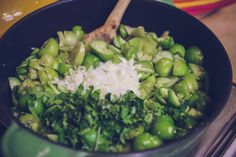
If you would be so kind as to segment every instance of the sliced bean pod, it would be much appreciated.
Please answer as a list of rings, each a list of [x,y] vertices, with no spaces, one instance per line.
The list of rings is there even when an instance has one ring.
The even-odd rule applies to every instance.
[[[37,70],[33,69],[34,68],[29,68],[29,75],[30,79],[34,80],[38,79],[38,77]]]
[[[122,38],[126,38],[128,35],[126,28],[124,25],[120,25],[119,28],[119,32]]]
[[[117,48],[121,48],[126,42],[121,36],[116,36],[113,41],[113,43]]]
[[[18,67],[16,71],[17,73],[17,75],[23,75],[27,74],[28,70],[27,67]]]
[[[203,79],[206,73],[203,67],[199,65],[190,63],[188,64],[191,70],[198,80],[199,80]]]
[[[185,76],[188,72],[188,67],[184,60],[179,59],[175,59],[174,61],[173,70],[173,75],[176,76]]]
[[[108,45],[108,49],[112,50],[115,54],[119,54],[120,55],[121,54],[121,50],[116,47],[112,45]]]
[[[81,134],[82,139],[91,147],[93,148],[95,146],[97,139],[97,131],[93,129],[85,129],[87,130],[83,130]]]
[[[88,53],[86,53],[83,61],[82,65],[86,67],[87,69],[92,66],[95,68],[99,65],[100,61],[101,62],[99,58],[92,54]]]
[[[156,80],[155,86],[156,88],[160,88],[165,87],[163,88],[168,88],[172,87],[175,83],[179,81],[178,77],[158,77]]]
[[[171,117],[166,115],[165,115],[158,117],[156,120],[155,119],[151,128],[151,133],[157,136],[163,140],[172,140],[174,138],[176,131],[176,130],[175,126]]]
[[[187,115],[188,115],[195,118],[199,118],[203,117],[203,114],[199,111],[194,108],[190,108],[190,109],[191,110],[187,111]]]
[[[198,47],[194,46],[190,47],[188,50],[187,48],[185,59],[186,59],[188,63],[193,63],[198,65],[202,65],[203,63],[203,56],[202,52]]]
[[[16,77],[10,77],[8,78],[10,87],[12,89],[17,86],[21,85],[20,79],[19,81]]]
[[[23,95],[19,98],[19,104],[21,108],[27,108],[27,103],[29,99],[30,101],[31,97],[28,93]]]
[[[156,77],[153,75],[151,75],[151,76],[147,78],[147,79],[142,82],[141,81],[140,88],[140,96],[144,99],[150,98],[152,96],[152,92],[154,88]]]
[[[156,50],[157,43],[153,41],[148,41],[147,39],[139,37],[137,37],[130,39],[127,43],[129,46],[134,47],[135,47],[137,51],[137,56],[136,56],[138,60],[142,60],[151,61],[153,58],[157,53],[157,48]]]
[[[90,45],[92,49],[93,49],[95,53],[102,61],[106,61],[111,59],[115,53],[110,49],[108,48],[108,44],[105,42],[101,40],[95,40],[91,42]]]
[[[149,134],[149,133],[145,133],[136,137],[133,144],[134,150],[143,150],[152,148],[160,146],[163,144],[162,140],[155,136]]]
[[[182,57],[184,57],[186,52],[186,51],[183,45],[176,43],[174,44],[173,44],[169,51],[173,54],[177,54],[181,56]]]
[[[85,34],[85,32],[83,31],[81,26],[74,26],[72,29],[72,30],[76,35],[78,39],[78,40],[82,40]]]
[[[48,78],[48,80],[54,80],[54,79],[59,77],[56,71],[50,68],[45,68],[46,73]]]
[[[65,51],[71,51],[74,47],[76,44],[78,40],[78,39],[77,35],[74,32],[70,31],[59,32],[61,31],[57,32],[57,34],[59,38],[59,46],[60,50]]]
[[[139,78],[141,81],[146,79],[147,78],[152,74],[154,73],[153,63],[149,61],[137,61],[135,64],[136,71],[138,72]]]
[[[144,27],[140,26],[139,25],[136,29],[135,27],[131,33],[131,36],[136,37],[145,37],[146,33],[144,29]]]
[[[160,102],[160,103],[165,104],[167,103],[166,99],[168,98],[168,93],[169,89],[165,88],[158,88],[160,89],[156,89],[155,94],[156,99]]]
[[[85,53],[85,47],[83,43],[81,42],[77,42],[77,43],[71,53],[71,60],[73,64],[73,65],[77,65],[78,66],[82,64],[84,59]]]
[[[60,63],[59,62],[58,68],[58,72],[60,75],[64,75],[70,72],[68,71],[73,68],[72,67],[70,64]]]
[[[160,60],[155,64],[155,70],[158,75],[162,77],[165,77],[170,75],[173,65],[173,63],[170,59],[166,58],[164,58]]]
[[[39,53],[38,53],[40,57],[46,54],[48,54],[54,56],[54,57],[58,55],[59,50],[59,46],[57,41],[53,38],[51,38],[47,40],[43,47],[43,48],[40,49]]]
[[[39,119],[36,117],[30,114],[26,114],[22,116],[21,116],[19,120],[19,121],[29,128],[30,128],[35,131],[37,131],[39,128]]]
[[[44,105],[41,100],[30,100],[26,103],[28,103],[28,107],[30,111],[32,114],[33,115],[36,117],[41,115],[44,110]]]
[[[43,54],[45,55],[42,55],[40,60],[39,61],[40,65],[47,67],[53,67],[53,65],[54,65],[56,61],[54,57],[52,55],[48,54]]]
[[[164,50],[166,51],[161,51],[158,53],[156,53],[158,54],[154,56],[153,61],[155,63],[164,58],[167,58],[173,61],[173,56],[171,52],[169,51]]]
[[[158,35],[157,37],[156,33],[152,32],[148,32],[146,36],[147,38],[151,39],[156,42],[158,42]]]
[[[174,88],[177,92],[191,92],[191,93],[198,89],[198,84],[196,78],[193,74],[189,74],[185,76],[183,80],[177,83]]]
[[[40,61],[37,59],[33,59],[29,61],[29,67],[33,68],[37,70],[43,70],[43,68],[40,64]]]
[[[159,45],[164,49],[170,49],[171,47],[174,43],[174,41],[172,37],[168,35],[166,35],[161,37],[158,39],[158,41]]]
[[[38,72],[38,76],[41,83],[46,83],[49,79],[46,72],[43,70],[39,70]]]
[[[168,91],[168,101],[173,105],[179,107],[181,104],[175,92],[171,89]]]

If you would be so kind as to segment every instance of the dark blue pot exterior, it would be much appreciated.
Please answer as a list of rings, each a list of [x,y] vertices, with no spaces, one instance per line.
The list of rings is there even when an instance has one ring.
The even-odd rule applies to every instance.
[[[17,123],[18,128],[29,133],[29,136],[33,136],[35,143],[40,142],[53,147],[52,152],[58,149],[69,152],[68,156],[85,156],[102,157],[106,156],[125,157],[164,157],[189,156],[188,154],[193,152],[197,147],[200,138],[210,124],[217,116],[224,106],[228,98],[231,89],[232,73],[230,62],[224,48],[214,34],[205,26],[193,17],[174,7],[151,0],[133,0],[124,16],[122,23],[131,26],[144,26],[147,31],[155,32],[160,36],[163,31],[169,30],[171,34],[178,43],[182,43],[187,47],[194,45],[199,46],[203,51],[205,59],[205,67],[209,73],[211,83],[210,94],[212,101],[211,109],[208,114],[209,116],[208,120],[196,128],[185,137],[167,144],[159,148],[133,153],[114,154],[100,153],[92,153],[75,150],[56,144],[51,143],[42,137],[33,133],[20,124],[15,119],[13,124]],[[116,0],[70,0],[59,2],[39,10],[26,17],[13,26],[0,40],[0,51],[2,56],[0,58],[0,74],[2,75],[0,79],[0,102],[1,108],[5,109],[9,118],[11,114],[9,110],[10,102],[10,90],[7,82],[7,78],[14,75],[16,66],[31,52],[31,47],[40,47],[46,40],[52,36],[56,36],[56,32],[62,30],[69,30],[75,25],[81,25],[87,33],[102,25],[116,3]],[[11,144],[5,145],[4,151],[10,150]],[[18,156],[22,156],[23,152],[21,152]]]

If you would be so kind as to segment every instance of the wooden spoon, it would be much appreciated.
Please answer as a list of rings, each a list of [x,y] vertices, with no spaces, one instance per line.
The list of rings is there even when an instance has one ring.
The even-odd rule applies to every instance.
[[[104,24],[104,25],[87,34],[85,37],[85,42],[88,43],[89,43],[94,40],[102,40],[106,41],[110,43],[116,35],[117,30],[120,24],[122,18],[128,6],[131,1],[132,0],[118,0],[118,1],[115,7],[112,11],[111,13]]]

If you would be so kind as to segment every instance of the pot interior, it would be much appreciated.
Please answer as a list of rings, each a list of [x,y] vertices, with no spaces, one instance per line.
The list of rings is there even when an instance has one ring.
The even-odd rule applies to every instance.
[[[56,35],[56,31],[69,30],[75,25],[81,25],[87,33],[102,25],[116,3],[116,0],[90,0],[79,0],[75,1],[59,2],[51,6],[46,7],[35,12],[17,23],[4,35],[0,41],[0,50],[1,54],[0,61],[0,72],[1,76],[0,80],[1,86],[0,92],[1,100],[0,104],[3,109],[8,109],[11,104],[10,95],[10,90],[8,86],[7,79],[10,76],[14,76],[16,66],[31,52],[31,47],[39,47],[49,38]],[[148,31],[156,32],[159,37],[162,32],[168,30],[175,41],[182,44],[186,47],[194,45],[199,46],[203,51],[205,59],[205,67],[209,74],[210,80],[210,89],[209,93],[212,101],[211,109],[209,111],[209,122],[214,119],[223,107],[230,93],[232,76],[231,68],[229,60],[224,48],[214,34],[201,23],[189,15],[173,7],[150,0],[134,0],[130,5],[123,18],[122,23],[131,26],[143,26]],[[201,127],[197,127],[195,132],[202,129]]]

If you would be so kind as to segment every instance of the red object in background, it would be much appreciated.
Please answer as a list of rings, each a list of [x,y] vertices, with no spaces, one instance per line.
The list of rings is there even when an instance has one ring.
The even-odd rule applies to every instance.
[[[231,4],[235,2],[236,2],[236,0],[208,0],[210,1],[204,0],[174,0],[175,5],[181,9],[189,13],[190,14],[195,15],[208,13],[217,9]]]

